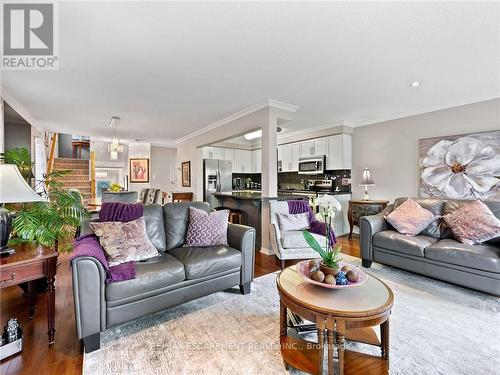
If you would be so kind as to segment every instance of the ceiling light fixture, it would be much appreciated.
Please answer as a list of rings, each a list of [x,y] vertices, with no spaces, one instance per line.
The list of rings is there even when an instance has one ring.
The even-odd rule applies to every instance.
[[[263,137],[262,136],[262,130],[260,129],[258,130],[244,135],[244,138],[247,140],[251,140],[259,138]]]
[[[248,133],[244,135],[244,138],[249,141],[254,139],[261,138],[262,136],[262,130],[260,129],[253,132]],[[282,131],[282,128],[278,126],[276,130],[278,134],[279,133]]]
[[[415,81],[411,82],[410,86],[412,87],[416,87],[420,86],[420,82],[418,81]]]
[[[119,140],[116,136],[116,125],[117,121],[121,118],[114,116],[113,116],[110,121],[110,122],[109,126],[114,129],[115,136],[112,139],[110,144],[108,144],[108,151],[110,152],[110,156],[111,160],[117,160],[118,158],[118,153],[124,151],[124,149],[123,145],[120,145]]]

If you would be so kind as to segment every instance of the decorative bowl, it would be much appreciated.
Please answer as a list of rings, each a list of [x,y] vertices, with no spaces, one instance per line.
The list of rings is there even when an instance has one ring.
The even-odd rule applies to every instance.
[[[310,273],[309,260],[308,260],[297,263],[296,268],[297,271],[300,275],[306,282],[326,288],[333,289],[342,289],[358,287],[364,285],[366,282],[368,277],[366,273],[365,273],[357,267],[348,263],[343,262],[339,262],[339,267],[341,268],[346,265],[350,266],[354,272],[358,275],[358,281],[354,283],[349,281],[348,281],[347,285],[332,285],[320,282],[313,280],[309,277]]]

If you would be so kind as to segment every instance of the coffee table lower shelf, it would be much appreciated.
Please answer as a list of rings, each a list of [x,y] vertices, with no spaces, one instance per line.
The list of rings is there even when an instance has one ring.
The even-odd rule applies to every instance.
[[[320,367],[320,356],[323,352],[323,347],[316,343],[308,341],[303,339],[290,336],[281,336],[280,339],[281,354],[286,368],[290,366],[310,374],[319,374],[323,371]]]
[[[381,357],[353,351],[349,350],[344,350],[344,375],[363,375],[384,374],[388,374],[389,370],[389,361]]]

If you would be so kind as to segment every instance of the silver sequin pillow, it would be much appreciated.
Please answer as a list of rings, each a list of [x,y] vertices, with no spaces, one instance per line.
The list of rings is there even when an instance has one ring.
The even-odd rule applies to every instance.
[[[443,216],[443,219],[450,228],[457,240],[470,245],[482,243],[498,237],[500,237],[500,221],[480,199],[467,204],[454,211]]]
[[[113,266],[132,261],[138,261],[147,259],[160,255],[147,236],[144,217],[141,218],[127,222],[91,222],[90,226],[99,239],[101,245],[105,251],[109,266]]]
[[[402,234],[414,236],[420,233],[436,219],[433,213],[426,209],[413,200],[409,199],[395,209],[388,215],[384,217],[398,232]]]
[[[281,231],[296,231],[301,230],[308,229],[310,224],[309,225],[308,213],[293,214],[283,213],[277,213],[279,227]]]

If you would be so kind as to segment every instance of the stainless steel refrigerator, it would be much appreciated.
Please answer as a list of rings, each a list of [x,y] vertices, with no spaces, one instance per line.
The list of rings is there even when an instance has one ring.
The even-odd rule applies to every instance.
[[[211,208],[219,206],[218,199],[212,195],[216,192],[228,193],[232,192],[232,162],[224,160],[205,159],[203,160],[204,170],[204,201],[209,203]]]

